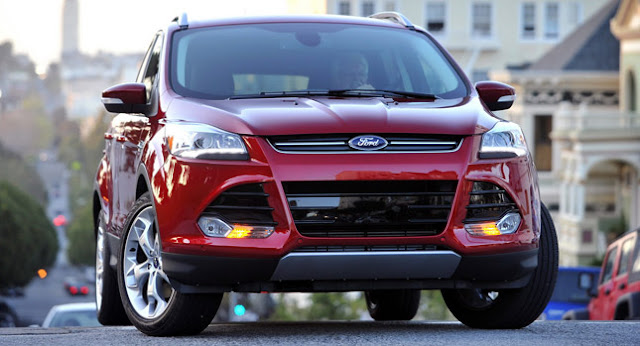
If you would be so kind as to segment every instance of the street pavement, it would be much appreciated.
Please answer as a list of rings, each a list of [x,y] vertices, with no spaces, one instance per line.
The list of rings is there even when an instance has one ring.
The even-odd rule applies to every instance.
[[[355,345],[472,345],[476,346],[527,345],[640,345],[640,322],[537,321],[528,327],[518,330],[477,330],[471,329],[457,322],[423,321],[399,322],[335,321],[319,322],[257,322],[212,324],[202,333],[196,336],[159,338],[146,336],[133,327],[55,328],[48,329],[38,328],[8,328],[0,329],[0,345],[7,345],[121,345],[203,345]]]

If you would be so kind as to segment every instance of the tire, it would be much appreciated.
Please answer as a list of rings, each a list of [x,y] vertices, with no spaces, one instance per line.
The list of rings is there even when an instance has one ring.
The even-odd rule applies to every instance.
[[[96,260],[95,264],[96,272],[96,278],[95,285],[97,316],[98,320],[101,324],[106,326],[117,325],[129,325],[131,324],[123,308],[119,292],[116,274],[109,264],[110,253],[107,245],[106,224],[104,213],[100,211],[98,221],[96,225]]]
[[[408,289],[404,290],[387,290],[365,291],[365,297],[369,313],[372,318],[377,321],[404,320],[410,320],[414,318],[418,309],[420,301],[420,290],[415,290]]]
[[[538,256],[538,265],[532,275],[530,282],[522,288],[496,291],[477,289],[446,289],[441,291],[445,302],[451,312],[459,321],[472,328],[491,329],[518,329],[527,326],[537,319],[544,310],[553,292],[556,280],[558,267],[558,248],[556,232],[552,219],[546,207],[541,203],[541,222],[542,226]]]
[[[188,335],[198,334],[208,326],[215,315],[222,299],[222,294],[182,294],[173,289],[167,276],[162,269],[162,257],[160,237],[156,225],[155,211],[147,192],[134,203],[125,223],[125,233],[122,238],[122,245],[117,268],[118,284],[125,312],[135,327],[145,334],[153,336]]]

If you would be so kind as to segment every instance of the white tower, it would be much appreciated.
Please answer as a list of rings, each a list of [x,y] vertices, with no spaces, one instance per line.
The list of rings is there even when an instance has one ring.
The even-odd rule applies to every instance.
[[[79,52],[78,49],[78,0],[65,0],[64,4],[63,13],[62,36],[62,58],[63,58],[75,55]]]

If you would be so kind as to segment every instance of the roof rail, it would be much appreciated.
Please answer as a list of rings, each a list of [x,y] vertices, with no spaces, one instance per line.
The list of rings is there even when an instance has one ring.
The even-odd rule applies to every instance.
[[[369,16],[371,18],[390,21],[404,26],[414,31],[415,27],[411,21],[407,17],[400,13],[396,12],[380,12]]]
[[[171,21],[173,22],[177,22],[181,29],[185,29],[189,26],[187,14],[188,13],[184,12],[178,17],[176,17]]]

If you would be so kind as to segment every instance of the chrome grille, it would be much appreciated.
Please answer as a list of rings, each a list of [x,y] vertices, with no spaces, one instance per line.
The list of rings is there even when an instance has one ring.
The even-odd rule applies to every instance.
[[[267,138],[269,142],[275,150],[285,153],[354,153],[371,152],[375,153],[388,152],[398,153],[405,152],[422,152],[426,153],[451,152],[458,150],[462,142],[462,136],[422,135],[409,134],[405,135],[379,135],[386,139],[389,143],[386,147],[380,150],[368,151],[362,151],[351,148],[348,144],[348,141],[357,135],[343,134],[345,135],[307,135],[285,136],[275,136]]]

